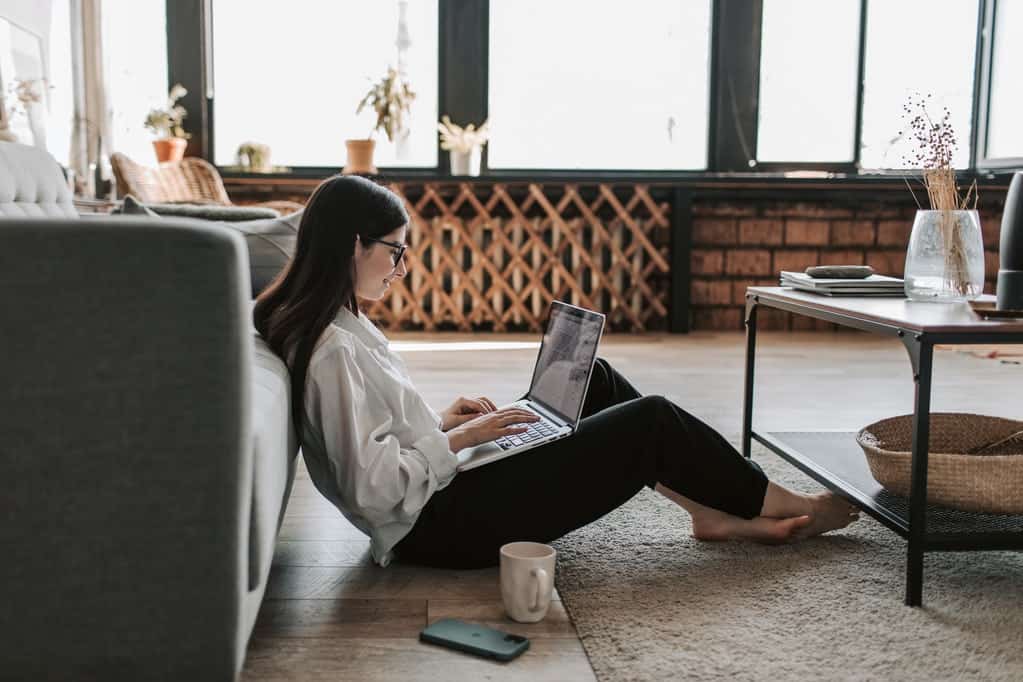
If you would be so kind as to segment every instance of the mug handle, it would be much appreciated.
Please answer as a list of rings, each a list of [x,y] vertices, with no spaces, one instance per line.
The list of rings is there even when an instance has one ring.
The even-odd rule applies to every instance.
[[[536,588],[533,602],[529,608],[529,612],[536,612],[541,610],[546,607],[541,604],[543,595],[550,593],[553,587],[551,579],[547,571],[542,568],[533,568],[530,575],[536,579]]]

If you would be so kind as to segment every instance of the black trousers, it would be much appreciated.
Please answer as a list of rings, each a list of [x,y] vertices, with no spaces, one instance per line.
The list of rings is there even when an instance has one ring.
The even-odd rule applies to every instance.
[[[604,360],[598,358],[588,391],[581,423],[574,435],[457,475],[448,486],[431,497],[411,531],[394,549],[398,561],[446,568],[479,568],[498,564],[501,545],[522,540],[549,542],[596,520],[625,503],[645,485],[652,488],[657,483],[706,506],[748,519],[760,514],[768,482],[765,474],[712,428],[661,396],[643,396]]]

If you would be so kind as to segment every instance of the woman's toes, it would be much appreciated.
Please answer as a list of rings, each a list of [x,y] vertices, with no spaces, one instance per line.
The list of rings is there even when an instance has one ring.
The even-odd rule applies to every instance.
[[[797,536],[802,531],[810,527],[813,522],[812,516],[806,515],[779,520],[779,539],[783,541],[787,541]]]

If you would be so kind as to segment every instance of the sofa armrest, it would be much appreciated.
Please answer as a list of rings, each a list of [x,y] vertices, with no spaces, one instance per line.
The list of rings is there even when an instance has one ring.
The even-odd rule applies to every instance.
[[[248,546],[252,481],[250,392],[252,344],[249,319],[248,263],[243,239],[229,230],[196,222],[113,218],[105,220],[0,220],[0,306],[6,318],[0,328],[0,433],[0,477],[7,485],[0,505],[0,604],[0,654],[5,673],[28,679],[232,679],[240,666],[248,633],[240,623],[242,604],[248,585]]]

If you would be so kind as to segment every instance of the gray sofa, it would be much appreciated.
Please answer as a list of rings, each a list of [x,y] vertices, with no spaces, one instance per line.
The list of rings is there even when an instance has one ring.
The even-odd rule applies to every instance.
[[[294,252],[303,210],[284,216],[246,220],[216,221],[218,225],[239,233],[244,237],[248,254],[253,299],[268,285],[284,267]],[[118,214],[146,216],[158,220],[168,215],[157,212],[169,205],[142,204],[130,195],[124,198],[123,205],[117,210]],[[214,207],[220,210],[239,210],[244,207]],[[182,208],[175,206],[175,211]]]
[[[34,680],[236,680],[264,592],[278,532],[294,476],[297,444],[290,421],[288,370],[252,329],[248,260],[243,237],[227,228],[195,221],[125,217],[77,219],[58,167],[48,155],[9,142],[0,144],[0,326],[0,577],[0,678]]]

